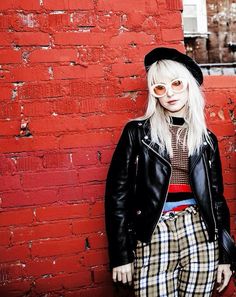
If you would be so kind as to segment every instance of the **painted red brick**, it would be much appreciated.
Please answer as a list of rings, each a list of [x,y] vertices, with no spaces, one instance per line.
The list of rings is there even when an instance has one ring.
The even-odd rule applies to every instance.
[[[72,222],[72,230],[73,234],[81,234],[88,233],[103,232],[105,231],[105,223],[104,218],[100,219],[91,219],[91,218],[87,220],[81,220],[77,221],[77,220]]]
[[[29,247],[25,245],[13,245],[15,246],[4,248],[6,247],[0,247],[0,262],[3,263],[20,260],[19,259],[19,258],[23,261],[27,258],[29,257],[30,253]]]
[[[22,61],[22,53],[21,51],[7,50],[2,50],[1,48],[0,53],[0,63],[4,64],[21,63]]]
[[[76,171],[72,170],[68,171],[50,171],[38,173],[26,174],[23,175],[22,180],[23,187],[27,189],[31,188],[56,186],[61,185],[67,185],[76,184],[77,182],[77,175]]]
[[[42,224],[29,227],[14,228],[12,232],[12,242],[18,243],[41,239],[58,238],[69,236],[71,233],[70,227],[69,223],[65,222],[61,223],[60,221],[59,223],[55,222],[56,223],[48,224]]]
[[[31,209],[17,209],[19,210],[12,211],[8,211],[0,212],[0,226],[23,225],[29,224],[33,222],[33,210]]]
[[[37,50],[33,51],[29,58],[29,61],[33,63],[40,62],[59,62],[68,61],[72,62],[77,60],[77,51],[73,49],[53,49],[51,50]]]
[[[53,206],[38,208],[36,210],[36,219],[39,221],[48,221],[64,219],[79,218],[84,218],[88,217],[89,213],[89,206],[86,204],[76,204],[72,205],[54,206]]]
[[[0,191],[9,190],[19,189],[20,187],[20,177],[17,175],[13,176],[0,176]]]
[[[40,295],[74,297],[117,297],[117,291],[113,290],[108,256],[104,222],[104,200],[107,169],[124,124],[129,120],[143,114],[147,96],[146,75],[143,65],[143,56],[154,47],[165,45],[184,50],[181,17],[182,2],[178,0],[139,0],[134,3],[109,0],[60,0],[56,1],[48,0],[7,0],[0,3],[0,26],[2,30],[0,37],[0,62],[2,66],[0,72],[0,126],[1,130],[0,145],[0,241],[1,277],[5,269],[9,281],[0,284],[0,296],[11,296]],[[234,136],[235,76],[230,76],[205,77],[204,87],[207,101],[206,116],[209,127],[218,135],[225,183],[225,195],[231,211],[232,234],[236,234],[235,225],[235,171]],[[32,137],[19,137],[21,118],[28,119]],[[232,296],[236,293],[231,283],[221,296]]]
[[[50,241],[46,240],[42,240],[38,242],[34,242],[32,243],[31,252],[34,258],[35,257],[45,257],[61,255],[69,255],[75,253],[82,252],[85,248],[85,242],[84,238],[73,238],[75,239],[68,237],[70,238],[64,238],[63,240],[59,239],[57,240],[51,239]]]
[[[50,0],[44,0],[43,5],[44,8],[52,10],[89,10],[94,8],[94,4],[92,0],[70,0],[66,1],[62,0],[59,0],[55,2]]]

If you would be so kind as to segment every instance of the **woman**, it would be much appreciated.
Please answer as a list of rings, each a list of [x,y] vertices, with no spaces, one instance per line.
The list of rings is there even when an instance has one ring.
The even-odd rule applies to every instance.
[[[206,127],[204,116],[204,101],[200,86],[204,80],[200,67],[189,57],[172,48],[156,48],[145,56],[145,63],[149,93],[146,113],[143,117],[129,122],[125,127],[113,156],[107,179],[105,203],[106,217],[106,226],[109,245],[110,264],[112,269],[113,280],[125,283],[133,282],[135,295],[140,297],[151,296],[211,296],[216,278],[219,284],[218,291],[222,291],[227,285],[231,276],[229,261],[223,249],[218,243],[218,237],[221,229],[224,228],[229,231],[229,212],[223,194],[222,174],[217,139]]]

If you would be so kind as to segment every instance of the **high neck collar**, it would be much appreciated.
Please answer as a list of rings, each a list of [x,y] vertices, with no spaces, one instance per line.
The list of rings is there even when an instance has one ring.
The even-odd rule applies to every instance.
[[[171,116],[170,118],[170,122],[172,125],[183,126],[185,123],[185,121],[183,117],[177,117]]]

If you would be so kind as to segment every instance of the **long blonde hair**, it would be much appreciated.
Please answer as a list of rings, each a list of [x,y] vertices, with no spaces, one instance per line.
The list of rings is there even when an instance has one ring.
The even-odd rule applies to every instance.
[[[185,135],[187,150],[188,148],[188,155],[190,156],[199,151],[201,144],[205,141],[211,144],[206,125],[204,113],[205,102],[203,94],[197,82],[193,76],[183,64],[170,60],[162,60],[157,63],[153,63],[150,67],[147,74],[147,81],[149,90],[153,84],[160,82],[167,78],[171,80],[180,77],[186,78],[188,82],[188,95],[189,95],[186,107],[186,113],[184,118],[188,128]],[[173,154],[171,143],[170,120],[170,116],[160,104],[158,98],[155,98],[149,91],[147,109],[144,115],[135,120],[141,120],[150,119],[151,136],[152,142],[158,144],[162,152],[166,149],[171,158]]]

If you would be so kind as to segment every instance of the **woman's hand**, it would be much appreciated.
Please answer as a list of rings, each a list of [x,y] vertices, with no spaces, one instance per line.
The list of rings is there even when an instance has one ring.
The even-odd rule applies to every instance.
[[[133,263],[129,263],[129,264],[124,265],[113,268],[112,275],[113,281],[115,282],[119,281],[126,285],[127,281],[130,285],[132,282],[132,277],[134,268],[133,267]]]
[[[230,264],[219,264],[217,274],[217,282],[219,285],[217,289],[218,292],[220,292],[228,285],[230,278],[232,274],[232,271],[230,269]]]

